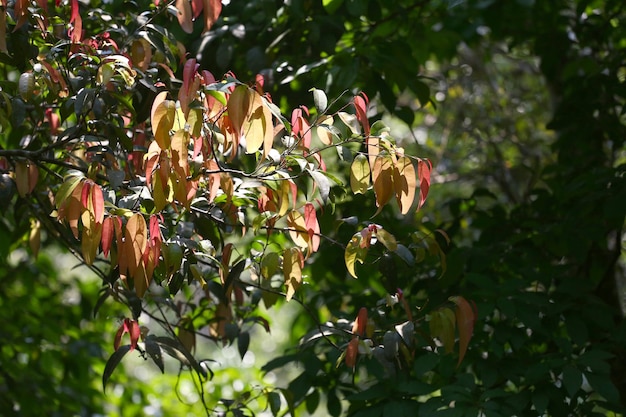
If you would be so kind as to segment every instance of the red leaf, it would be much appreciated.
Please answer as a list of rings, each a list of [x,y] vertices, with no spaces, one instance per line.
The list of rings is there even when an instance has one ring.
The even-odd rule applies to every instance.
[[[92,182],[88,180],[83,183],[83,185],[81,191],[81,204],[84,209],[88,209],[89,205],[89,200],[90,190],[93,183],[94,182]]]
[[[178,11],[177,17],[180,25],[184,32],[188,33],[192,33],[193,29],[192,12],[190,3],[186,0],[176,0],[176,8]]]
[[[112,217],[108,217],[103,220],[101,243],[102,252],[105,257],[108,256],[111,246],[114,234],[114,226]]]
[[[355,368],[358,352],[358,342],[359,342],[358,338],[354,337],[350,342],[346,350],[345,361],[346,365],[351,368]]]
[[[319,248],[320,242],[320,227],[316,216],[316,212],[314,207],[312,203],[306,203],[304,210],[304,216],[306,228],[308,232],[310,238],[311,244],[311,248],[312,252],[316,252]]]
[[[432,168],[432,163],[427,159],[419,159],[418,162],[418,175],[420,183],[420,197],[419,202],[418,209],[422,207],[425,202],[429,191],[430,185],[430,179]]]
[[[359,96],[354,97],[354,104],[356,111],[356,115],[363,128],[366,137],[369,136],[370,128],[369,121],[367,117],[367,109],[369,102],[367,95],[362,91]]]
[[[91,187],[91,202],[94,216],[96,223],[102,223],[104,218],[104,202],[103,195],[101,187],[97,184],[93,184]]]
[[[363,337],[365,333],[367,325],[368,317],[368,313],[366,307],[361,307],[359,311],[356,319],[353,325],[352,332],[357,335]]]

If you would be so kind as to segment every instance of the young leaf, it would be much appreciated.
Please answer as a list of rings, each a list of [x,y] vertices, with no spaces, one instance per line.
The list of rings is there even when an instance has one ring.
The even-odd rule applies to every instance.
[[[113,372],[120,362],[123,357],[130,351],[131,347],[130,345],[125,345],[120,347],[111,355],[106,364],[104,370],[102,379],[103,383],[103,391],[107,390],[106,389],[106,385],[109,379]]]
[[[427,197],[429,191],[430,185],[430,179],[432,168],[432,164],[429,159],[424,160],[420,159],[418,162],[418,175],[420,183],[420,197],[419,202],[418,209],[422,207]]]
[[[186,0],[176,0],[177,17],[180,25],[184,32],[191,33],[193,30],[192,12],[190,3]]]
[[[357,154],[354,159],[351,165],[350,176],[350,185],[353,193],[358,194],[364,194],[368,190],[370,183],[370,168],[367,157],[362,154]]]
[[[173,100],[166,100],[167,92],[164,91],[158,94],[153,103],[151,114],[151,124],[154,137],[161,149],[165,149],[169,148],[170,142],[169,132],[172,128],[174,124],[176,113],[176,106]]]
[[[345,357],[345,361],[346,365],[350,368],[354,368],[356,364],[358,353],[358,348],[359,338],[353,337],[351,341],[350,341],[346,350]]]
[[[311,252],[315,252],[318,250],[320,243],[320,227],[317,218],[315,209],[312,203],[306,203],[304,209],[304,218],[306,226],[309,236],[309,240],[311,244]]]
[[[126,248],[128,251],[128,266],[129,274],[134,277],[140,265],[142,257],[147,245],[147,226],[144,217],[139,213],[134,213],[126,224],[125,239],[128,244]]]
[[[364,337],[368,319],[368,310],[364,307],[360,307],[357,317],[353,325],[352,329],[352,333],[361,337]]]
[[[202,0],[203,2],[204,28],[204,32],[209,31],[212,26],[220,15],[222,8],[222,4],[221,0]]]

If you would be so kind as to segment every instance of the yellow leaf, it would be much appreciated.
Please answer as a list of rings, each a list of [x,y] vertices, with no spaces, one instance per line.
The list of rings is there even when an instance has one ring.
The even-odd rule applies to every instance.
[[[347,245],[344,254],[344,258],[346,266],[348,271],[352,277],[357,278],[357,275],[355,271],[355,264],[357,261],[363,265],[368,250],[367,246],[361,247],[361,241],[360,234],[353,236]]]
[[[279,181],[280,185],[280,189],[278,191],[278,212],[279,216],[285,215],[289,207],[289,199],[291,188],[290,181],[286,180]]]
[[[286,301],[290,301],[294,296],[296,291],[300,286],[302,282],[302,271],[303,259],[302,254],[298,248],[290,248],[283,253],[283,270],[286,288]]]
[[[40,246],[41,238],[41,224],[39,220],[33,219],[31,221],[31,227],[29,235],[29,245],[34,257],[37,258]]]
[[[86,264],[90,265],[94,262],[101,239],[102,227],[101,223],[97,223],[93,213],[87,210],[84,210],[81,217],[81,221],[83,225],[83,228],[81,236],[81,249],[84,260]]]
[[[176,106],[174,101],[170,100],[166,100],[167,92],[160,92],[154,100],[151,115],[151,124],[154,137],[161,149],[167,149],[170,145],[170,138],[169,133],[173,126],[176,118]]]
[[[375,216],[381,211],[383,206],[390,200],[393,194],[393,165],[391,157],[388,155],[380,155],[376,157],[372,171],[373,184],[376,197],[376,204],[378,209],[374,215]]]
[[[287,224],[289,228],[289,234],[293,242],[300,248],[305,249],[309,247],[310,237],[306,226],[306,222],[304,216],[299,212],[293,209],[289,214],[287,218]]]
[[[125,234],[125,241],[129,243],[126,248],[128,257],[128,270],[130,276],[135,277],[137,270],[140,266],[142,257],[147,244],[147,226],[144,218],[140,213],[136,213],[131,216],[126,225]]]
[[[333,117],[329,115],[326,115],[321,117],[318,121],[318,125],[316,128],[316,132],[321,142],[326,145],[332,145],[333,140],[333,136],[330,130],[330,126],[332,126],[334,122]]]
[[[171,139],[172,158],[171,159],[174,171],[178,173],[180,178],[185,179],[188,173],[188,148],[190,140],[190,134],[184,130],[180,129],[175,132]]]
[[[411,161],[408,157],[403,156],[398,159],[394,166],[393,174],[393,178],[396,200],[402,214],[406,214],[412,205],[415,197],[417,184],[415,169]]]
[[[370,183],[370,169],[368,161],[366,156],[362,154],[357,154],[353,161],[351,165],[350,178],[350,185],[353,193],[358,194],[364,194],[368,190]]]
[[[378,228],[376,231],[376,236],[379,241],[390,251],[397,251],[397,242],[394,236],[382,228]]]

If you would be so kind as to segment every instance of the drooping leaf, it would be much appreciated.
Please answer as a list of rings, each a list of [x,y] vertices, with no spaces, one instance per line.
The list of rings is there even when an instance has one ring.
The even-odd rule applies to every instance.
[[[298,210],[293,210],[288,213],[287,219],[287,224],[289,228],[289,235],[294,243],[300,248],[304,249],[308,249],[311,241],[307,226],[306,221],[304,217]]]
[[[420,197],[419,202],[418,209],[422,207],[427,197],[429,191],[430,185],[430,179],[432,168],[432,163],[428,160],[420,159],[418,162],[418,174],[420,185]]]
[[[164,372],[164,364],[162,352],[160,347],[152,337],[147,337],[144,344],[145,346],[145,351],[157,366],[163,374]]]
[[[315,105],[319,115],[325,112],[327,108],[328,104],[327,96],[323,90],[319,90],[319,89],[314,88],[309,91],[312,91]]]
[[[390,200],[393,194],[393,163],[392,158],[388,155],[380,155],[376,157],[372,171],[373,184],[376,198],[376,204],[378,208],[374,216],[380,213],[385,204]]]
[[[191,33],[193,30],[193,14],[191,9],[191,5],[188,0],[176,0],[177,17],[180,25],[183,30],[187,33]]]
[[[294,296],[296,291],[300,286],[302,282],[302,275],[303,257],[301,251],[297,248],[290,248],[285,251],[283,255],[283,270],[286,288],[286,301],[290,301]]]
[[[131,347],[130,345],[125,345],[118,348],[108,359],[103,372],[102,382],[103,384],[103,391],[107,390],[106,389],[106,385],[110,377],[115,369],[119,364],[123,357],[130,351]]]
[[[312,203],[306,203],[304,209],[304,217],[306,228],[308,232],[309,236],[309,240],[311,244],[311,252],[316,252],[319,248],[321,237],[320,239],[321,232],[319,224],[317,218],[316,210]]]
[[[167,92],[165,91],[158,94],[153,103],[151,114],[151,124],[154,137],[161,149],[167,149],[170,145],[170,131],[173,127],[176,115],[176,106],[173,100],[167,100]]]
[[[222,4],[221,0],[203,0],[204,26],[204,32],[208,32],[218,18],[221,12],[222,8]]]
[[[443,307],[431,313],[429,325],[430,333],[431,337],[439,339],[443,345],[446,353],[449,353],[453,351],[454,343],[455,325],[456,321],[454,312],[451,308]]]
[[[457,366],[461,363],[465,355],[471,339],[476,318],[473,308],[465,298],[461,296],[454,296],[449,299],[456,304],[455,316],[459,334],[459,358]]]
[[[352,333],[361,337],[364,337],[368,319],[368,310],[364,307],[360,307],[357,317],[354,322],[352,330]]]
[[[362,154],[357,154],[354,159],[351,165],[350,176],[350,185],[353,193],[358,194],[364,194],[368,190],[370,183],[370,166],[368,160],[366,156]]]
[[[353,337],[349,343],[345,355],[345,364],[350,368],[354,368],[356,364],[358,353],[358,348],[359,338]]]
[[[363,265],[368,250],[367,246],[361,248],[361,239],[359,234],[354,236],[347,245],[344,254],[344,260],[348,271],[352,277],[357,278],[357,275],[355,271],[355,264],[357,261]]]
[[[415,197],[417,183],[415,169],[410,158],[404,156],[400,156],[394,166],[393,175],[395,194],[398,205],[402,214],[407,214],[412,205]]]
[[[242,331],[244,332],[240,332],[237,338],[237,343],[238,351],[240,355],[241,359],[243,359],[248,350],[248,349],[250,342],[250,334],[246,331]]]
[[[327,175],[322,172],[318,170],[313,170],[307,169],[307,171],[314,181],[318,189],[323,202],[326,203],[329,197],[331,187],[331,183]]]
[[[141,263],[142,257],[147,245],[147,225],[143,216],[139,213],[136,213],[131,216],[126,225],[124,236],[129,245],[125,248],[129,251],[127,255],[129,261],[128,266],[129,274],[134,277]]]

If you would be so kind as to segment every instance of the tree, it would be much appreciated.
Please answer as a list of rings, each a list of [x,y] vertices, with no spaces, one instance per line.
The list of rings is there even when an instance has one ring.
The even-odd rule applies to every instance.
[[[619,302],[624,190],[623,173],[623,6],[618,2],[348,2],[326,2],[231,2],[218,13],[216,2],[203,2],[204,18],[194,23],[191,16],[201,14],[199,3],[96,5],[78,12],[79,3],[53,10],[71,23],[70,42],[62,34],[37,31],[62,22],[20,1],[9,9],[4,62],[2,149],[5,189],[10,203],[3,221],[5,254],[26,237],[36,249],[40,230],[48,230],[42,242],[61,241],[97,269],[104,284],[99,309],[126,305],[115,342],[119,346],[103,370],[105,380],[122,377],[115,367],[132,348],[162,367],[162,352],[176,357],[196,382],[209,377],[212,364],[199,355],[200,337],[235,344],[242,353],[269,323],[254,305],[281,305],[283,297],[301,305],[304,312],[293,321],[295,349],[265,365],[266,372],[301,362],[300,372],[284,386],[245,390],[234,398],[204,398],[205,408],[238,413],[265,407],[276,415],[280,407],[317,410],[324,401],[330,415],[610,415],[622,412],[624,324]],[[390,111],[415,128],[432,104],[428,83],[444,96],[436,114],[444,128],[472,144],[456,146],[454,156],[417,146],[365,116]],[[430,152],[441,174],[462,176],[463,189],[430,190],[430,164],[423,156]],[[251,81],[261,71],[264,83],[243,84],[231,74],[215,81],[203,68],[233,71]],[[141,311],[165,327],[140,336]],[[454,82],[454,65],[473,74],[450,88],[434,79]],[[269,146],[269,131],[282,124],[286,138]],[[521,103],[532,117],[517,117],[511,108]],[[260,133],[253,142],[241,140],[241,130]],[[25,340],[8,357],[25,349],[37,356]],[[412,213],[432,190],[426,209]],[[551,116],[550,133],[537,119]],[[195,62],[183,55],[185,47],[198,55]],[[54,207],[64,224],[48,218]],[[551,105],[534,99],[549,92]],[[15,367],[3,377],[9,381],[21,368]],[[7,262],[4,271],[25,270]],[[145,284],[153,267],[151,289]],[[211,24],[198,43],[192,41]],[[110,243],[111,257],[102,256]]]
[[[209,30],[221,11],[220,2],[161,4],[117,14],[115,7],[95,5],[84,11],[76,0],[67,5],[19,1],[9,6],[0,27],[0,47],[4,60],[1,160],[5,211],[3,227],[9,238],[3,247],[3,272],[9,274],[27,262],[6,262],[9,252],[26,241],[35,259],[42,245],[61,244],[99,276],[103,285],[93,306],[94,316],[111,303],[119,303],[126,311],[113,339],[113,350],[102,372],[103,391],[123,357],[135,351],[165,371],[165,356],[170,356],[188,371],[206,412],[242,414],[264,406],[276,415],[283,406],[291,412],[306,399],[294,381],[287,390],[259,387],[233,399],[205,397],[205,384],[213,377],[212,362],[196,354],[197,344],[213,342],[219,346],[236,343],[241,357],[247,353],[254,325],[270,333],[270,322],[257,311],[261,302],[268,309],[280,300],[297,300],[309,309],[302,287],[321,258],[316,253],[326,246],[342,249],[341,261],[333,277],[363,276],[364,285],[372,285],[373,275],[363,272],[358,265],[397,257],[409,265],[415,264],[415,254],[426,247],[443,260],[443,252],[431,231],[420,231],[407,246],[400,244],[384,223],[376,224],[369,219],[377,215],[386,222],[423,206],[429,190],[431,163],[398,148],[382,121],[369,124],[367,95],[361,92],[348,101],[330,101],[321,89],[311,89],[314,108],[298,106],[287,119],[265,91],[263,76],[249,85],[229,73],[219,80],[186,55],[174,32],[193,32],[192,18],[204,12],[204,30]],[[353,326],[318,322],[307,343],[323,338],[336,360],[321,365],[328,369],[340,364],[326,391],[330,411],[337,413],[340,375],[352,375],[359,358],[376,356],[390,374],[410,365],[416,352],[436,348],[433,338],[416,341],[416,330],[440,339],[447,353],[453,351],[456,326],[459,334],[458,364],[464,359],[476,315],[467,299],[456,295],[434,307],[428,333],[423,311],[418,315],[408,297],[390,281],[387,310],[398,317],[388,318],[380,311],[373,318],[367,310],[381,310],[375,304],[352,306],[347,313],[358,310]],[[27,393],[21,393],[5,405],[7,412],[31,412]],[[7,296],[38,297],[33,287],[20,288],[19,281],[11,281]],[[85,403],[69,406],[67,410],[93,413],[100,405],[88,403],[93,390],[85,391]],[[19,367],[6,369],[3,383],[7,390],[18,378]],[[8,356],[20,357],[23,344],[10,341]],[[33,335],[39,343],[29,355],[36,358],[46,336]],[[165,13],[175,5],[177,23],[172,27]],[[372,203],[364,212],[353,208],[373,195]],[[398,209],[381,215],[393,199]],[[343,222],[340,233],[333,232],[333,221]],[[300,357],[286,356],[278,362],[301,361]],[[141,327],[148,318],[160,328]],[[318,405],[309,398],[306,406],[313,411]],[[43,264],[34,277],[44,279]],[[41,296],[57,296],[54,287]],[[41,390],[42,399],[55,392]],[[76,333],[76,343],[88,341]],[[64,353],[64,341],[54,347]],[[81,373],[82,382],[94,375]]]

